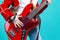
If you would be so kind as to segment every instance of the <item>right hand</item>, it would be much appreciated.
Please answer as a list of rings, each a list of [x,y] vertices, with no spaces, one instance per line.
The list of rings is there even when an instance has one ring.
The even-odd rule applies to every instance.
[[[18,18],[22,16],[16,16],[14,20],[13,21],[14,24],[17,29],[17,26],[21,28],[21,27],[25,26],[24,25]],[[10,18],[13,19],[13,17]]]
[[[47,0],[50,5],[52,2],[51,0]]]

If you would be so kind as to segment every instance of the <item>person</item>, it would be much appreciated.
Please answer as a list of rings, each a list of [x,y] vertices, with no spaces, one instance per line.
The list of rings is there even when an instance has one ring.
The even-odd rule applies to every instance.
[[[17,16],[20,15],[21,14],[26,5],[28,5],[30,3],[34,4],[33,5],[33,10],[36,9],[38,0],[26,0],[28,1],[24,0],[4,0],[4,1],[0,6],[1,11],[0,9],[0,11],[2,15],[7,22],[7,20],[11,20],[15,21],[13,22],[16,28],[18,27],[16,26],[17,24],[20,28],[22,25],[22,28],[24,24],[17,18],[24,16],[23,15],[21,16]],[[30,31],[28,35],[30,39],[31,40],[36,40],[37,38],[38,33],[40,35],[39,30],[39,24],[38,26]],[[35,18],[39,19],[38,21],[40,22],[41,21],[38,14]],[[16,15],[13,13],[17,13],[17,15],[16,17],[13,15]],[[12,5],[12,8],[9,9],[10,5]],[[38,39],[41,40],[39,38],[41,37],[39,36],[38,35]],[[15,18],[14,20],[13,20],[14,16]],[[43,2],[45,0],[41,1]],[[10,10],[13,9],[12,11]],[[34,18],[32,19],[35,20]],[[14,10],[15,10],[15,11],[14,12]],[[21,25],[21,26],[20,27],[20,25]]]

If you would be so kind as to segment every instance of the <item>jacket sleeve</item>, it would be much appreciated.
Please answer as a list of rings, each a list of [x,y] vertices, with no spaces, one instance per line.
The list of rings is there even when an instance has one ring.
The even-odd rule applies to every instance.
[[[19,6],[19,1],[17,0],[13,0],[12,6],[15,8]]]
[[[4,0],[1,5],[1,7],[6,8],[7,8],[12,4],[12,0]]]
[[[13,13],[10,11],[9,6],[12,5],[14,6],[12,7],[16,7],[18,3],[16,0],[4,0],[2,4],[1,3],[1,7],[0,10],[1,8],[1,13],[5,20],[8,20],[12,15],[13,17]],[[17,2],[17,3],[16,4],[16,2]]]

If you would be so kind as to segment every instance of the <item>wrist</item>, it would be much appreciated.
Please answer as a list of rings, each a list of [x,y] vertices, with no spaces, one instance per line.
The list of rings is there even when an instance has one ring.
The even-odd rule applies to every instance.
[[[13,22],[14,22],[14,21],[16,17],[16,15],[12,16],[8,19]]]

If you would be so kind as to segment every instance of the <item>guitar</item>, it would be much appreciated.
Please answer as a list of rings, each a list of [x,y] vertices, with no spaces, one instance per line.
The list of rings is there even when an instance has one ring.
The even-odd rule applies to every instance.
[[[23,12],[25,14],[29,13],[26,17],[23,17],[23,18],[19,18],[23,23],[24,24],[24,27],[20,28],[18,27],[18,28],[15,28],[14,24],[11,22],[8,21],[5,24],[5,30],[6,30],[6,32],[10,40],[26,40],[26,38],[29,32],[31,29],[35,28],[38,25],[38,21],[36,22],[36,21],[32,21],[31,19],[35,16],[38,15],[38,12],[40,11],[40,13],[43,12],[44,9],[46,9],[48,5],[48,2],[47,1],[44,1],[43,3],[41,3],[41,5],[38,6],[39,7],[34,10],[32,12],[29,12],[29,11],[32,8],[32,4],[31,4],[25,7],[24,11]],[[29,6],[30,6],[30,7]],[[29,7],[29,8],[28,7]],[[28,8],[28,9],[27,8]],[[27,9],[27,10],[26,10]]]

